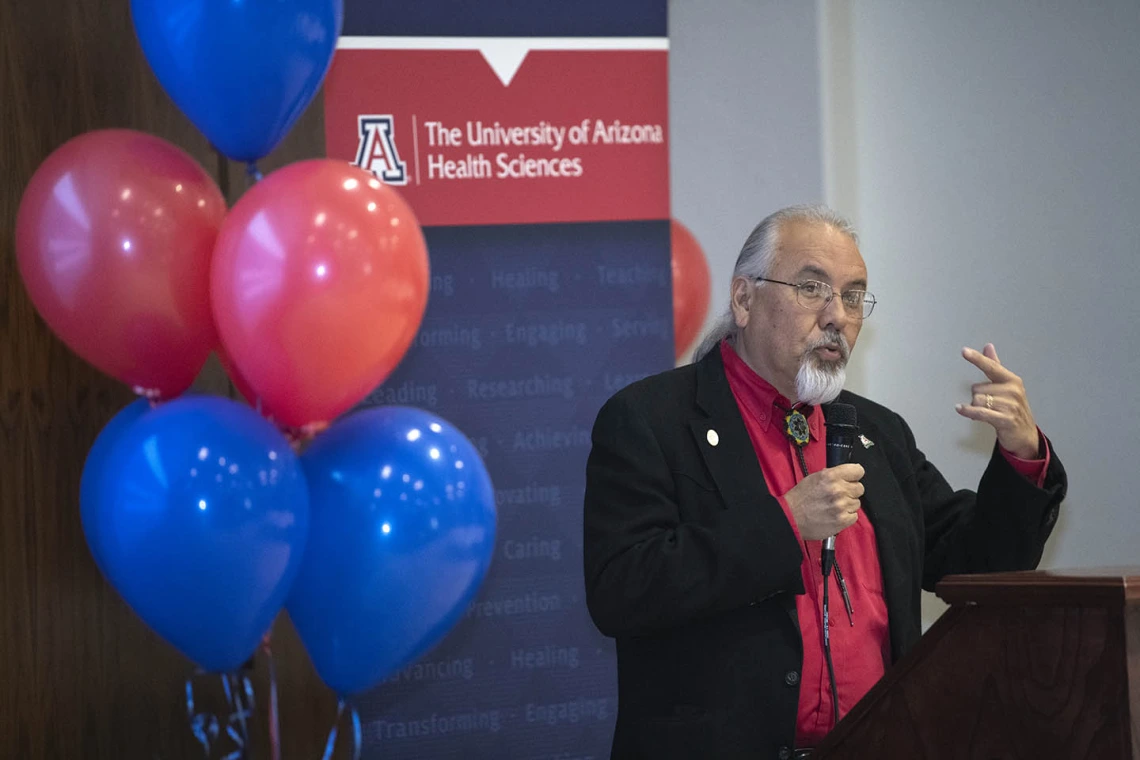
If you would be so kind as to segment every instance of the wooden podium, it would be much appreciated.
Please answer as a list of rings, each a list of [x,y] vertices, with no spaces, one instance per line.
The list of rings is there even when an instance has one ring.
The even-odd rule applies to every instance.
[[[1095,760],[1140,759],[1140,567],[1063,571],[1037,571],[946,577],[935,590],[951,607],[901,661],[846,715],[813,755],[812,760],[898,759],[903,760]]]

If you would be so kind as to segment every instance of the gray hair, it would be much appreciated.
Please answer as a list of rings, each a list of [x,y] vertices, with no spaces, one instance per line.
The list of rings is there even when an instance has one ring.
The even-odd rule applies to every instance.
[[[804,222],[831,226],[848,237],[857,244],[858,238],[853,225],[845,218],[824,204],[790,206],[776,211],[761,221],[752,231],[742,247],[734,268],[733,277],[741,276],[751,279],[767,276],[771,270],[778,248],[780,230],[784,224],[792,222]],[[701,341],[693,353],[693,362],[698,361],[719,345],[723,339],[734,340],[739,330],[730,306]]]

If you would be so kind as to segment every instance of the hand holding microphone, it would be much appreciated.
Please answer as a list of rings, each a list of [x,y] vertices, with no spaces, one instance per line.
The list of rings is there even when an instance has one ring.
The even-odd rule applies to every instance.
[[[856,523],[864,488],[860,481],[864,474],[863,468],[856,464],[848,464],[858,431],[854,406],[842,403],[833,403],[824,406],[826,422],[827,469],[807,476],[784,496],[802,537],[808,540],[825,540],[824,551],[834,551],[834,535]]]
[[[785,494],[785,498],[802,538],[806,540],[822,540],[834,536],[857,521],[861,498],[865,489],[860,481],[864,474],[864,468],[857,464],[841,464],[810,475]]]

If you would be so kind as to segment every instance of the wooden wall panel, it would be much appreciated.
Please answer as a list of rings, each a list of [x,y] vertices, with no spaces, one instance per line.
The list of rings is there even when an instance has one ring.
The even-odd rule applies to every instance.
[[[0,0],[0,355],[0,758],[81,758],[95,760],[202,758],[186,721],[183,682],[193,666],[149,631],[100,576],[88,553],[78,518],[78,484],[85,454],[104,423],[133,398],[126,388],[91,368],[55,339],[36,315],[19,280],[14,254],[14,219],[23,188],[41,160],[70,137],[95,128],[128,127],[156,134],[186,149],[216,176],[220,163],[205,139],[173,105],[151,74],[135,38],[127,0]],[[335,708],[331,694],[320,684],[289,625],[279,619],[274,636],[282,689],[282,719],[287,757],[318,757]],[[324,154],[321,106],[316,102],[267,166]],[[215,360],[196,382],[196,390],[226,394],[233,392]],[[243,168],[229,167],[232,199],[245,187]],[[258,695],[264,697],[264,661],[257,661]]]

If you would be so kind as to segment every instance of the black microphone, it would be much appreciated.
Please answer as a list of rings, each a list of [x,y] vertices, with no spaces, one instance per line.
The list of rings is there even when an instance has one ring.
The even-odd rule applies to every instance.
[[[858,432],[856,411],[853,405],[842,403],[823,404],[826,426],[826,463],[828,468],[847,463],[850,459]],[[833,564],[848,614],[850,625],[853,626],[853,612],[843,575],[835,561],[835,535],[824,540],[821,560],[823,579],[823,601],[822,624],[825,660],[827,665],[833,704],[833,715],[836,723],[840,720],[836,681],[830,646],[829,601],[830,574]]]
[[[830,468],[847,463],[850,459],[858,432],[856,411],[853,405],[842,403],[832,403],[823,406],[826,425],[826,466]],[[823,546],[823,573],[825,577],[829,575],[834,556],[835,535],[825,538]]]

